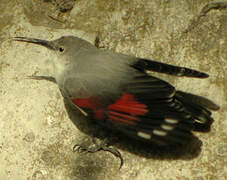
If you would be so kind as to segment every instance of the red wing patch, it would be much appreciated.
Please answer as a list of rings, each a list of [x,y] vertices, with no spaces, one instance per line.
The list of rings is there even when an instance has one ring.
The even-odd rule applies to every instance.
[[[143,115],[147,113],[148,112],[147,105],[141,103],[136,100],[132,94],[123,94],[123,96],[114,104],[108,106],[108,109],[120,112],[123,112],[128,114],[137,115]]]
[[[136,122],[140,121],[139,117],[136,116],[139,115],[144,115],[148,112],[147,105],[141,103],[137,101],[133,95],[125,93],[122,97],[113,104],[108,106],[108,118],[113,121],[116,122],[125,124],[130,125],[135,125],[136,123]]]
[[[78,98],[72,99],[73,103],[80,107],[81,108],[87,108],[93,110],[95,119],[101,120],[105,119],[105,113],[106,113],[109,119],[114,121],[117,122],[132,125],[137,124],[135,123],[141,120],[136,116],[140,115],[144,115],[148,112],[147,105],[141,103],[137,101],[133,95],[125,93],[125,94],[121,95],[123,96],[113,104],[110,105],[105,109],[100,106],[97,98]]]

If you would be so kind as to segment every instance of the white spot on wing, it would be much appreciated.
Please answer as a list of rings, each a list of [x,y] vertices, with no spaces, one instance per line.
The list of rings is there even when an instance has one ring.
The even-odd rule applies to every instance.
[[[166,117],[165,122],[172,124],[177,124],[178,122],[178,120],[174,119],[167,118]]]
[[[171,130],[175,127],[168,125],[161,125],[161,128],[165,130]]]
[[[147,134],[147,133],[139,131],[138,133],[137,131],[137,135],[145,139],[151,139],[151,134]]]
[[[168,133],[167,132],[160,130],[153,130],[153,134],[160,136],[164,136]]]
[[[183,117],[185,118],[191,118],[191,116],[192,115],[188,114]]]

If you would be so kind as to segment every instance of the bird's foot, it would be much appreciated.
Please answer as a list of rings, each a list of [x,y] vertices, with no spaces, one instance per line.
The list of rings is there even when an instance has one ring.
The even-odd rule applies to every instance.
[[[109,147],[108,142],[108,141],[109,140],[105,139],[100,143],[98,144],[95,140],[94,138],[93,141],[94,145],[90,147],[87,147],[83,145],[79,144],[75,144],[73,148],[73,151],[76,152],[82,152],[95,153],[102,150],[105,151],[107,151],[111,153],[115,156],[119,158],[121,162],[120,164],[120,168],[119,168],[120,170],[123,165],[124,161],[121,154],[117,149]]]

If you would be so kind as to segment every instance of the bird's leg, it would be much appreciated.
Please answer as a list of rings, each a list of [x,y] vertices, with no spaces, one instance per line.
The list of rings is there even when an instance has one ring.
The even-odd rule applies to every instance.
[[[37,80],[46,80],[51,82],[56,83],[56,81],[54,77],[48,76],[39,76],[31,75],[33,76],[29,76],[26,78]]]
[[[120,164],[120,168],[119,169],[123,166],[124,161],[121,154],[117,149],[110,147],[109,146],[109,140],[107,138],[102,141],[101,143],[97,143],[97,141],[93,138],[92,140],[94,144],[90,147],[86,147],[82,145],[78,144],[75,144],[73,148],[73,151],[76,152],[80,152],[84,151],[89,153],[93,153],[103,150],[103,151],[107,151],[111,153],[115,156],[119,158],[121,162]]]

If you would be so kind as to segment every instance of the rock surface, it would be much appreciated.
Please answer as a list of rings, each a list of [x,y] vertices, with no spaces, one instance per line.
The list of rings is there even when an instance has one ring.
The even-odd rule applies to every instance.
[[[79,0],[74,2],[73,10],[63,13],[59,12],[52,4],[39,0],[12,1],[1,0],[0,7],[0,98],[0,125],[1,129],[0,144],[0,179],[46,179],[111,180],[128,179],[132,180],[161,179],[227,179],[227,174],[225,170],[227,157],[227,29],[227,8],[206,9],[205,15],[199,17],[199,13],[209,1],[203,1],[117,0],[97,0],[93,1],[87,0]],[[193,68],[210,74],[210,78],[201,80],[186,78],[165,77],[179,89],[202,95],[211,99],[221,106],[221,109],[213,114],[215,120],[210,133],[201,134],[196,133],[203,143],[200,153],[191,152],[188,158],[158,158],[154,155],[149,155],[149,151],[143,155],[139,147],[130,146],[127,150],[121,144],[119,150],[123,155],[125,163],[119,172],[119,160],[106,152],[100,152],[92,155],[84,153],[73,153],[72,148],[75,143],[89,141],[89,137],[77,129],[70,120],[65,108],[62,97],[56,85],[46,81],[35,81],[27,78],[27,76],[48,74],[47,50],[35,45],[11,41],[11,37],[20,36],[32,37],[51,40],[67,34],[73,34],[89,40],[94,43],[96,36],[99,36],[99,46],[110,50],[153,59],[164,62]]]

